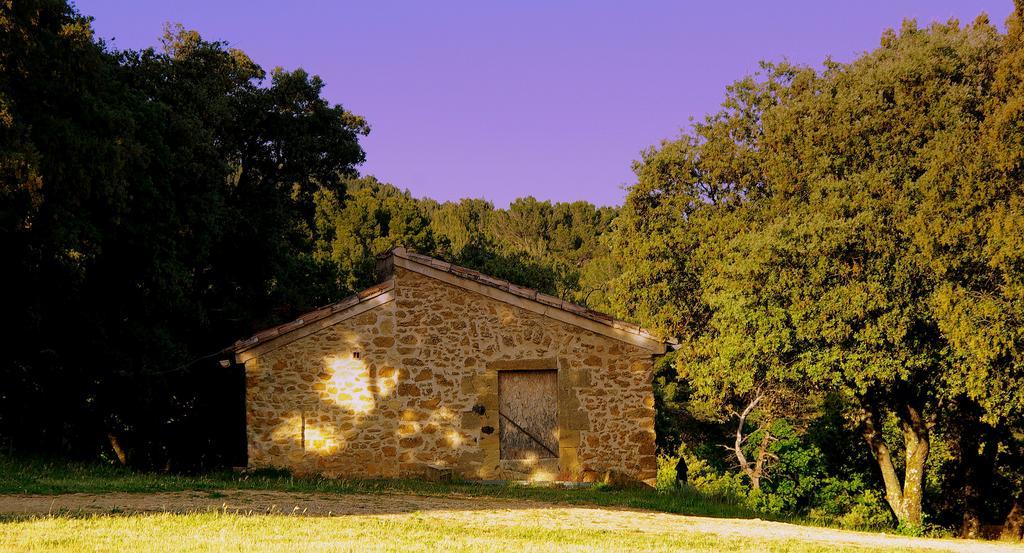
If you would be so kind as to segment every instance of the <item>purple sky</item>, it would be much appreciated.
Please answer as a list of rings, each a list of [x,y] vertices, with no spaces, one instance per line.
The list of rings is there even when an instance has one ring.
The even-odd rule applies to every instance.
[[[211,39],[225,40],[243,50],[266,69],[302,67],[326,80],[326,97],[367,118],[374,130],[364,142],[368,160],[361,170],[419,195],[444,200],[481,196],[503,207],[512,199],[527,195],[559,201],[584,200],[603,205],[621,205],[624,185],[632,182],[631,163],[643,148],[678,134],[690,119],[716,109],[727,84],[757,69],[757,60],[789,60],[818,67],[827,54],[842,62],[877,45],[882,31],[909,16],[925,22],[956,17],[967,23],[984,10],[1000,27],[1012,8],[1012,0],[862,0],[854,3],[807,0],[709,2],[524,0],[520,1],[365,1],[157,0],[77,0],[79,11],[95,17],[95,30],[121,49],[156,45],[164,21],[179,22]]]

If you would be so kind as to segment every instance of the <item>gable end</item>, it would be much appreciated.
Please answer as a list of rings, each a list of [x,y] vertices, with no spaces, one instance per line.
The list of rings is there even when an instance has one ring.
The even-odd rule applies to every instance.
[[[581,307],[566,303],[559,298],[520,287],[519,290],[531,292],[535,300],[522,293],[515,293],[504,290],[502,284],[515,286],[473,271],[469,271],[453,265],[447,270],[442,270],[430,264],[422,263],[401,251],[395,250],[393,265],[496,300],[568,324],[639,347],[655,355],[665,354],[666,348],[665,343],[640,331],[639,327],[603,316],[609,322],[600,322],[566,308],[566,305],[600,315]],[[460,276],[459,270],[465,271],[469,275],[480,275],[482,282],[477,279]]]

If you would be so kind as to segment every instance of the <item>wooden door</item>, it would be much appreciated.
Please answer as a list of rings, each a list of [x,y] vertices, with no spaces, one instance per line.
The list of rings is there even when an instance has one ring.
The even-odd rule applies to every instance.
[[[529,370],[525,371],[499,371],[499,417],[500,459],[533,459],[558,457],[557,396],[557,370]]]

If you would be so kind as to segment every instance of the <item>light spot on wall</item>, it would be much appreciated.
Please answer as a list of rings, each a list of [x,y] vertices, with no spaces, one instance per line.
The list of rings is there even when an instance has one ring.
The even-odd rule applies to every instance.
[[[308,451],[323,454],[333,453],[341,447],[339,440],[341,439],[340,434],[331,425],[319,425],[311,426],[307,425],[305,429],[305,449]]]
[[[376,401],[370,387],[371,381],[368,368],[362,359],[335,357],[327,357],[325,361],[325,368],[323,373],[325,380],[319,388],[322,398],[357,414],[366,414],[374,410],[376,406]]]
[[[549,482],[557,480],[555,473],[544,469],[536,469],[531,472],[528,478],[528,481],[533,482]]]
[[[277,442],[293,442],[303,451],[324,455],[333,453],[345,447],[343,435],[333,425],[324,423],[312,423],[305,419],[304,415],[300,413],[287,418],[276,427],[272,433],[272,439]]]
[[[301,415],[297,414],[289,417],[277,425],[271,433],[271,438],[276,442],[291,442],[289,441],[301,442],[303,423]]]
[[[521,461],[527,466],[534,467],[537,463],[539,458],[536,452],[530,451],[526,455]]]
[[[390,369],[390,371],[384,372],[377,376],[376,383],[379,395],[382,397],[390,396],[396,387],[398,380],[398,371],[394,369]]]
[[[430,418],[433,421],[450,421],[455,418],[455,414],[451,410],[446,407],[441,407],[432,412]]]

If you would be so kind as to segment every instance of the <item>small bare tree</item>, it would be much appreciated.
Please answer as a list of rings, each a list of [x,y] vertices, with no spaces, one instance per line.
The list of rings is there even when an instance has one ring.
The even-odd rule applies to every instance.
[[[750,479],[752,490],[759,490],[761,480],[768,469],[770,463],[779,460],[777,456],[768,451],[768,447],[774,439],[770,432],[769,427],[773,420],[766,417],[762,418],[757,428],[754,432],[745,433],[747,421],[751,414],[765,399],[765,393],[760,389],[755,389],[740,413],[730,407],[730,414],[737,419],[734,443],[722,446],[731,451],[736,458],[739,467]],[[753,458],[748,460],[744,447],[750,436],[758,432],[762,433],[761,438]]]
[[[736,419],[735,430],[732,442],[722,446],[734,456],[738,466],[749,479],[753,490],[759,490],[762,480],[770,480],[770,467],[779,461],[779,457],[770,451],[770,445],[778,439],[771,432],[772,425],[780,419],[785,418],[795,427],[802,428],[817,410],[818,403],[814,395],[799,389],[762,385],[756,387],[739,401],[737,407],[743,407],[738,411],[734,407],[727,408],[731,419]],[[756,436],[757,444],[749,458],[747,452],[749,439]],[[752,420],[756,420],[756,427],[748,431],[748,425]]]

